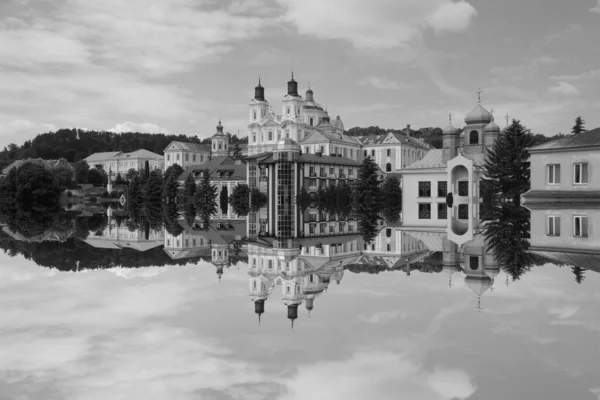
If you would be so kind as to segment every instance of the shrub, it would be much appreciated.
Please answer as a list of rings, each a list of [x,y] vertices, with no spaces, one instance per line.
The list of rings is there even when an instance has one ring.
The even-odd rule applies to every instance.
[[[67,197],[71,198],[73,195],[71,191],[67,191],[66,193]]]
[[[102,197],[105,198],[109,196],[109,195],[108,191],[104,191],[102,194]]]
[[[91,203],[95,203],[97,202],[97,198],[94,196],[93,196],[89,198],[89,202]]]
[[[110,197],[115,198],[117,197],[117,191],[114,190],[110,192]]]

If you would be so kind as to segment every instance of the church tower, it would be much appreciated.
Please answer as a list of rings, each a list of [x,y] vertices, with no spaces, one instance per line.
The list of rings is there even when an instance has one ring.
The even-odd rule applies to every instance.
[[[460,130],[454,127],[451,120],[452,114],[449,114],[449,124],[443,131],[443,162],[446,163],[450,160],[457,156],[459,143],[459,134]]]
[[[265,97],[265,89],[262,87],[260,77],[258,84],[255,88],[255,94],[254,98],[250,102],[249,124],[257,123],[263,119],[266,115],[269,108],[269,104]]]
[[[500,128],[494,121],[493,114],[492,116],[492,121],[485,127],[484,132],[484,144],[487,151],[491,150],[499,137],[500,133]]]
[[[304,101],[298,93],[298,83],[294,80],[293,71],[291,79],[287,84],[288,88],[287,93],[282,100],[282,137],[287,137],[297,141],[300,140],[299,133],[301,130],[301,119],[300,117]]]
[[[481,105],[481,89],[478,92],[478,105],[465,117],[464,140],[464,151],[465,155],[474,155],[483,154],[485,149],[484,142],[484,130],[486,126],[492,122],[492,114]]]
[[[229,140],[228,136],[224,134],[222,125],[220,119],[216,128],[216,132],[211,138],[211,151],[214,156],[227,155],[229,150]]]

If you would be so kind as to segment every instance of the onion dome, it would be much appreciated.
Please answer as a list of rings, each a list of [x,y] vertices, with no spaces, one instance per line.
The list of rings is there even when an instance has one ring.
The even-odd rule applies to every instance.
[[[493,120],[491,113],[487,110],[479,103],[470,113],[466,115],[465,120],[466,125],[476,124],[489,124]]]
[[[307,311],[311,311],[314,307],[313,300],[315,299],[311,298],[307,298],[306,301],[306,307]]]
[[[292,73],[291,79],[292,80],[288,81],[288,90],[287,94],[291,96],[298,97],[299,97],[298,90],[298,84],[294,79],[293,70]]]
[[[313,98],[314,92],[309,88],[306,92],[306,100],[309,101],[314,101]]]
[[[215,135],[211,136],[214,137],[225,136],[225,134],[223,132],[223,127],[221,123],[221,121],[219,118],[218,124],[216,128],[216,132]]]
[[[298,143],[291,139],[287,137],[284,137],[277,142],[275,146],[274,151],[279,152],[285,151],[289,151],[300,152],[301,148],[298,144]]]
[[[298,318],[298,307],[299,303],[295,303],[297,304],[292,304],[288,305],[288,317],[286,318],[290,319],[292,328],[293,330],[294,320]]]
[[[312,89],[308,89],[306,93],[306,100],[305,100],[303,105],[303,109],[313,109],[322,111],[324,110],[322,106],[314,101]]]
[[[488,290],[492,286],[492,282],[490,278],[486,276],[484,277],[476,277],[468,276],[464,279],[466,284],[476,295],[480,296]]]
[[[456,128],[451,124],[450,123],[443,131],[443,135],[455,135],[459,133],[460,131],[460,129]]]
[[[264,91],[264,87],[262,87],[261,82],[259,77],[258,87],[257,85],[255,88],[255,100],[261,101],[265,101]]]
[[[485,127],[484,132],[489,133],[500,133],[500,128],[493,120]]]

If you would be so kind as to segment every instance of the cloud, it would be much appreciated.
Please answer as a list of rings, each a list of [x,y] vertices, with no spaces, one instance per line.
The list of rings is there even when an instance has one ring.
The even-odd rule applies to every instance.
[[[477,10],[468,2],[461,0],[456,2],[446,2],[434,11],[426,20],[436,33],[440,34],[444,32],[461,31],[467,29],[473,20],[477,15]]]
[[[561,81],[555,86],[553,86],[549,88],[550,93],[566,96],[576,96],[580,94],[580,91],[575,87],[571,84],[563,81]]]
[[[559,62],[555,59],[548,56],[540,56],[531,59],[523,63],[500,66],[492,68],[490,73],[498,77],[492,81],[496,84],[503,80],[520,80],[537,78],[546,70]]]
[[[392,321],[396,320],[396,319],[404,317],[406,315],[401,315],[399,311],[388,311],[386,312],[379,312],[367,317],[368,316],[359,316],[359,320],[371,324],[385,324]]]
[[[471,382],[469,377],[465,372],[458,370],[449,370],[445,371],[441,370],[437,370],[429,376],[428,381],[433,390],[445,399],[465,399],[472,395],[476,389]]]
[[[549,309],[549,313],[553,315],[556,315],[558,319],[565,319],[569,318],[573,316],[579,311],[581,307],[579,306],[571,305],[573,306],[566,306],[558,308],[553,308]]]
[[[600,0],[598,0],[598,5],[590,9],[590,11],[596,13],[600,14]]]
[[[390,49],[406,46],[426,29],[433,28],[436,32],[461,30],[467,28],[476,14],[475,9],[463,0],[456,1],[446,0],[408,0],[404,1],[386,0],[372,0],[368,2],[357,0],[332,0],[325,2],[318,0],[295,1],[291,0],[278,0],[286,9],[285,19],[295,25],[300,33],[314,36],[325,39],[336,39],[348,41],[355,47],[361,49]]]
[[[409,85],[403,82],[394,81],[374,76],[370,76],[358,82],[359,85],[370,85],[378,89],[385,90],[394,90],[405,89],[409,87]]]
[[[119,133],[128,132],[154,133],[168,133],[167,129],[159,127],[158,125],[151,123],[138,123],[128,121],[117,125],[107,130],[111,132]]]
[[[577,80],[596,79],[600,79],[600,69],[595,69],[597,70],[588,71],[580,74],[570,75],[564,75],[552,76],[551,79],[556,80]]]

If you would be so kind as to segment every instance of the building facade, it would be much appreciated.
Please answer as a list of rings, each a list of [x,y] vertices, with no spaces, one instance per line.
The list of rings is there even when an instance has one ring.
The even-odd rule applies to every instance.
[[[107,152],[95,153],[87,157],[85,160],[91,168],[97,165],[101,165],[106,173],[114,177],[119,174],[123,177],[131,168],[141,173],[145,168],[146,161],[148,162],[150,170],[163,169],[164,165],[164,157],[160,155],[144,149],[140,149],[130,153],[116,152]]]
[[[432,147],[423,141],[409,136],[410,130],[410,125],[407,129],[408,134],[406,135],[391,132],[386,135],[372,136],[361,136],[357,138],[361,144],[363,157],[369,156],[378,164],[382,171],[389,173],[399,173],[405,168],[422,159]]]

